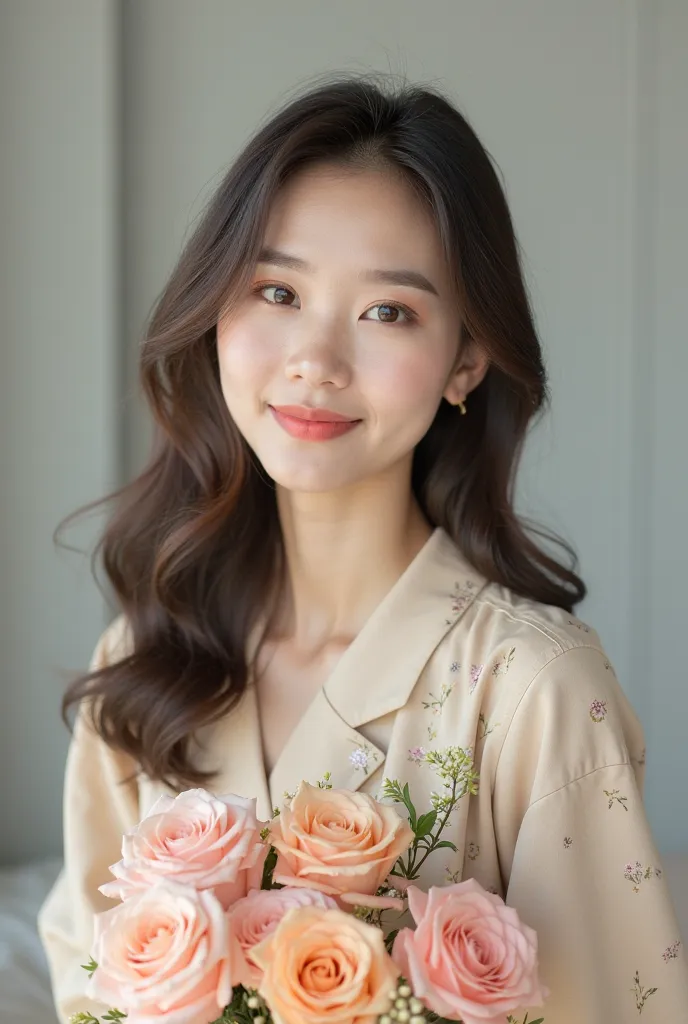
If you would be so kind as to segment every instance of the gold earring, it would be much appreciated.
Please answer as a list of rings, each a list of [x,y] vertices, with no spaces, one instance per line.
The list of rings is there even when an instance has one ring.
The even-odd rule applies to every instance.
[[[457,404],[461,415],[465,415],[467,410],[465,405],[463,401],[458,401]]]

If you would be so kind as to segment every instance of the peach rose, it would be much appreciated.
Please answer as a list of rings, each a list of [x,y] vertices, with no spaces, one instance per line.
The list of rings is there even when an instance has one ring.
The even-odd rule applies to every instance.
[[[96,916],[93,957],[98,964],[87,985],[87,996],[128,1013],[127,1024],[194,1024],[216,1019],[231,999],[232,985],[229,972],[227,915],[213,893],[162,881],[149,890],[136,894],[114,908]]]
[[[397,860],[409,847],[413,838],[413,831],[392,807],[381,804],[366,794],[334,789],[328,790],[302,783],[292,801],[271,824],[270,840],[278,855],[273,877],[275,882],[286,885],[313,888],[336,897],[344,904],[374,906],[399,906],[398,901],[375,898],[376,890],[385,880]]]
[[[109,868],[116,880],[101,885],[100,890],[105,896],[124,899],[162,879],[168,879],[199,889],[212,889],[225,908],[237,899],[246,895],[249,885],[249,871],[255,867],[265,848],[259,837],[263,823],[256,818],[256,801],[233,795],[216,797],[202,789],[190,789],[173,798],[162,794],[138,825],[123,837],[121,860]]]
[[[230,947],[230,961],[233,984],[242,984],[248,988],[258,988],[263,973],[253,960],[252,949],[269,936],[277,927],[287,911],[296,907],[311,906],[336,908],[336,902],[330,897],[317,890],[298,888],[285,888],[272,890],[255,890],[234,904],[229,913]]]
[[[399,973],[385,949],[383,931],[340,910],[312,906],[288,910],[273,934],[253,949],[253,959],[264,973],[258,990],[271,1010],[275,1024],[375,1024],[379,1015],[387,1013],[391,1005],[390,992],[395,986]]]
[[[521,923],[515,910],[509,907],[497,896],[486,892],[475,879],[471,879],[445,887],[432,887],[427,894],[412,885],[408,889],[409,908],[416,923],[415,931],[407,928],[400,931],[395,940],[392,956],[418,997],[433,1011],[443,1017],[471,1024],[503,1024],[505,1015],[521,1008],[542,1005],[547,992],[537,978],[537,939],[534,931]]]

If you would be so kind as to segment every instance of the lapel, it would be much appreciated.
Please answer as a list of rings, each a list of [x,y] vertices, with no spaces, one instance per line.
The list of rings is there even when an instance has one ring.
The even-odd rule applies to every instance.
[[[332,786],[357,790],[384,765],[385,752],[366,739],[359,728],[404,706],[435,649],[468,608],[487,581],[462,558],[456,546],[441,529],[437,529],[353,641],[291,735],[270,776],[270,792],[273,802],[281,805],[284,792],[293,792],[303,779],[314,784],[330,771]]]

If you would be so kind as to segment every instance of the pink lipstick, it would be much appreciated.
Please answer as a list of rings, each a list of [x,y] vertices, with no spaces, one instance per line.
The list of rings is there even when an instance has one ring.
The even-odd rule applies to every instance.
[[[291,436],[302,440],[321,441],[333,439],[339,437],[355,428],[361,421],[357,419],[351,419],[330,410],[298,406],[269,406],[273,415],[282,428]]]

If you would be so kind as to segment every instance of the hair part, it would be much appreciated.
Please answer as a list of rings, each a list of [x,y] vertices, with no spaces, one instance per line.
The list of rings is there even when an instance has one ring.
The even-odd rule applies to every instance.
[[[62,701],[65,720],[71,707],[87,699],[94,725],[105,742],[130,754],[146,774],[176,788],[207,783],[214,775],[193,765],[190,742],[198,730],[230,712],[246,688],[249,675],[247,641],[264,613],[274,609],[284,564],[274,484],[267,478],[230,416],[220,388],[216,343],[216,324],[245,294],[263,239],[271,204],[283,184],[303,168],[320,164],[391,171],[407,181],[433,214],[462,307],[464,339],[476,341],[489,356],[489,371],[470,397],[470,417],[458,417],[445,401],[414,454],[412,487],[428,522],[445,530],[480,574],[528,598],[569,610],[586,595],[568,547],[566,566],[539,546],[513,510],[513,483],[528,424],[547,399],[545,369],[524,282],[507,201],[489,155],[462,114],[436,90],[368,76],[332,78],[287,103],[254,135],[226,174],[184,250],[151,316],[141,353],[140,372],[144,394],[155,421],[155,442],[148,464],[135,479],[106,499],[114,511],[95,551],[127,622],[132,650],[124,657],[74,680]]]

